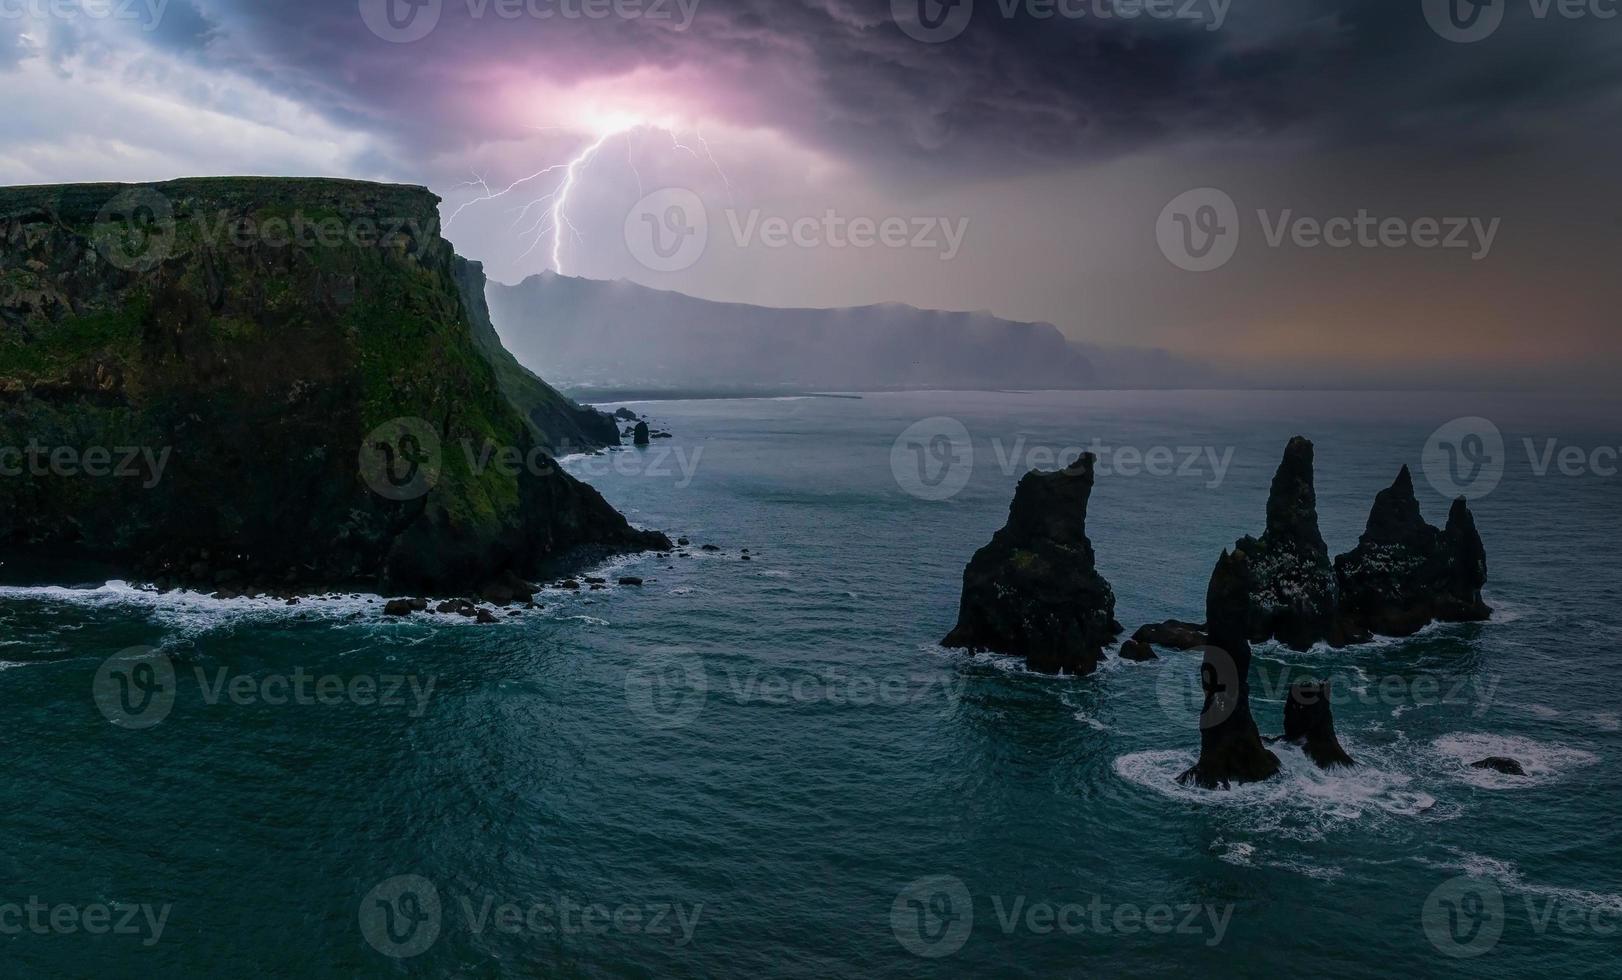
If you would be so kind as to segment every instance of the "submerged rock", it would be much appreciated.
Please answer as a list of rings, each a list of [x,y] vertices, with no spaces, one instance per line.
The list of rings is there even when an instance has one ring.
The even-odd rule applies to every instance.
[[[1291,686],[1285,706],[1284,721],[1284,739],[1303,747],[1306,754],[1321,768],[1350,767],[1356,764],[1339,743],[1335,732],[1330,697],[1330,683],[1302,682]]]
[[[1274,478],[1267,503],[1267,525],[1260,538],[1246,537],[1236,543],[1235,550],[1248,558],[1250,590],[1245,626],[1247,640],[1260,643],[1274,638],[1295,649],[1304,650],[1321,641],[1343,646],[1348,639],[1337,631],[1335,581],[1327,547],[1319,531],[1314,482],[1314,446],[1308,439],[1297,436],[1290,441]]]
[[[1016,489],[1007,524],[974,556],[966,568],[958,623],[942,644],[947,647],[983,650],[1024,657],[1030,669],[1048,673],[1090,674],[1121,629],[1114,619],[1115,596],[1108,582],[1096,572],[1094,551],[1086,533],[1087,508],[1094,481],[1094,455],[1085,453],[1069,470],[1027,473]]]
[[[1206,628],[1204,624],[1188,623],[1173,619],[1160,624],[1150,624],[1140,627],[1132,638],[1139,643],[1163,647],[1183,652],[1198,649],[1207,644]]]
[[[1135,662],[1144,662],[1157,660],[1158,656],[1148,644],[1135,639],[1129,639],[1120,646],[1119,655],[1123,660]]]
[[[1525,776],[1526,772],[1521,764],[1515,760],[1504,757],[1490,757],[1471,764],[1471,768],[1495,771],[1506,775]]]
[[[1251,597],[1255,588],[1247,555],[1242,551],[1222,554],[1213,573],[1207,592],[1207,617],[1210,644],[1205,648],[1201,671],[1201,684],[1204,696],[1200,718],[1201,746],[1198,762],[1178,778],[1179,783],[1190,783],[1207,789],[1228,788],[1233,784],[1262,781],[1279,772],[1280,760],[1263,745],[1249,705],[1249,677],[1252,655],[1249,634]]]
[[[1408,636],[1434,621],[1459,622],[1488,620],[1492,612],[1480,595],[1487,576],[1486,552],[1465,499],[1453,503],[1445,529],[1439,530],[1423,519],[1408,467],[1404,466],[1392,486],[1378,494],[1358,546],[1334,561],[1342,615],[1350,626],[1389,636]]]

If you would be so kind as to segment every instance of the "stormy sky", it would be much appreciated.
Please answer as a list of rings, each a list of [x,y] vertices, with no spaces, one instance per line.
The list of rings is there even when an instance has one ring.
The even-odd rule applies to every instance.
[[[1087,342],[1163,347],[1211,361],[1265,384],[1597,385],[1621,362],[1615,260],[1622,210],[1616,188],[1622,25],[1613,0],[915,0],[0,0],[0,183],[157,179],[196,174],[316,174],[427,184],[444,198],[447,236],[504,282],[548,270],[776,306],[839,306],[891,301],[1051,322]]]

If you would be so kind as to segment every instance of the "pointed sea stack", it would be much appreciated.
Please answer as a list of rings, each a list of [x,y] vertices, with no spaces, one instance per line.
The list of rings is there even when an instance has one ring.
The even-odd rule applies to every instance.
[[[1359,546],[1334,561],[1343,619],[1350,627],[1390,636],[1408,636],[1434,621],[1461,622],[1487,620],[1492,613],[1480,596],[1487,572],[1485,551],[1467,503],[1460,497],[1452,506],[1446,528],[1440,531],[1423,520],[1408,467],[1404,466],[1392,486],[1378,494]]]
[[[1306,754],[1322,769],[1355,766],[1355,762],[1338,742],[1334,727],[1329,682],[1302,682],[1291,686],[1285,707],[1284,722],[1284,739],[1303,747]]]
[[[1280,769],[1279,759],[1263,745],[1249,705],[1249,677],[1252,653],[1247,628],[1250,599],[1254,586],[1249,560],[1244,552],[1223,553],[1213,573],[1207,593],[1207,619],[1210,643],[1206,648],[1201,670],[1204,705],[1200,716],[1201,748],[1198,762],[1177,780],[1209,789],[1229,788],[1231,784],[1264,781]]]
[[[947,647],[989,651],[1024,657],[1031,669],[1047,673],[1087,674],[1095,670],[1104,650],[1122,630],[1114,617],[1115,599],[1110,584],[1096,572],[1094,552],[1086,533],[1086,511],[1094,481],[1094,456],[1086,453],[1070,468],[1059,472],[1026,474],[1016,490],[1008,522],[973,558],[966,569],[958,625],[942,643]]]
[[[639,421],[634,428],[633,437],[634,446],[645,447],[651,445],[650,429],[648,425],[645,421]]]
[[[1260,539],[1245,537],[1234,546],[1249,559],[1251,587],[1246,633],[1252,643],[1275,638],[1294,649],[1305,650],[1324,640],[1341,646],[1347,640],[1336,631],[1335,581],[1326,544],[1319,532],[1314,484],[1313,443],[1299,436],[1290,441],[1273,481],[1267,505],[1267,525]]]

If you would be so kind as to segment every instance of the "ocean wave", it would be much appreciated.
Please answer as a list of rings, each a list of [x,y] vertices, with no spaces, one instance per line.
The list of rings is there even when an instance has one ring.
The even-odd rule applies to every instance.
[[[1480,732],[1443,734],[1431,743],[1432,750],[1446,764],[1451,764],[1455,777],[1476,787],[1486,789],[1510,789],[1540,786],[1555,782],[1572,770],[1597,763],[1600,757],[1586,750],[1539,741],[1526,737]],[[1474,769],[1471,764],[1489,757],[1512,758],[1523,766],[1526,776],[1506,775],[1490,769]]]
[[[1493,880],[1504,889],[1511,892],[1539,896],[1593,910],[1615,914],[1622,913],[1622,895],[1568,887],[1529,882],[1514,862],[1456,848],[1448,848],[1454,855],[1453,859],[1439,861],[1425,858],[1416,859],[1424,866],[1477,878]]]

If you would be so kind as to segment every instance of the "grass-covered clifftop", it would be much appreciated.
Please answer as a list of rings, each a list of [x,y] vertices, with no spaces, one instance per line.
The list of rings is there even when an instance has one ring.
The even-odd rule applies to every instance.
[[[479,267],[460,258],[438,232],[438,199],[425,189],[332,180],[217,178],[144,185],[78,185],[0,189],[0,546],[14,552],[83,555],[130,567],[133,574],[178,584],[209,577],[271,585],[322,585],[359,578],[399,587],[455,592],[583,544],[623,549],[660,545],[661,538],[637,533],[592,490],[557,470],[541,448],[594,448],[614,429],[505,359],[480,333],[489,330]]]

